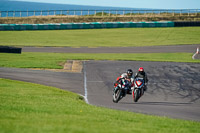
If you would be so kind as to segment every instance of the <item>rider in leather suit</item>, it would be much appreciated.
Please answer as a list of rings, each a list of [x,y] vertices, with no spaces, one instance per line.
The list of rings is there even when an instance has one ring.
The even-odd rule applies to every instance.
[[[144,68],[142,67],[141,66],[138,70],[138,71],[135,75],[134,79],[138,77],[145,79],[144,80],[145,85],[144,90],[145,92],[147,90],[147,86],[148,80],[147,75],[144,71]]]
[[[121,74],[121,76],[117,78],[116,82],[114,84],[115,89],[113,90],[116,90],[119,84],[123,84],[121,83],[121,79],[123,79],[129,81],[129,91],[128,89],[126,93],[130,93],[131,95],[131,89],[133,89],[133,84],[134,86],[133,82],[134,80],[133,71],[130,69],[128,69],[126,73]]]

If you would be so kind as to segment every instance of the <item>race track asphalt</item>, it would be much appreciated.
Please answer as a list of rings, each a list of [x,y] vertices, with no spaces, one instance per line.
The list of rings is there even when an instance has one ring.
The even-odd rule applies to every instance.
[[[183,63],[161,62],[152,62],[130,61],[85,61],[82,73],[56,72],[41,70],[22,69],[14,68],[0,68],[0,78],[5,78],[24,81],[36,83],[59,88],[77,93],[85,96],[85,90],[87,90],[87,97],[89,104],[111,108],[116,109],[137,112],[147,114],[163,116],[180,119],[200,121],[200,63]],[[112,96],[113,84],[115,80],[121,73],[125,72],[127,68],[132,68],[135,73],[140,66],[143,66],[148,75],[149,80],[148,89],[142,98],[136,103],[133,102],[131,94],[127,96],[117,103],[112,103]]]
[[[22,48],[22,52],[47,52],[64,53],[169,53],[182,52],[195,53],[198,46],[199,48],[200,46],[200,44],[196,44],[192,45],[178,45],[160,46],[154,46],[136,47],[99,47],[95,48],[83,47],[78,48],[66,47],[24,47]]]

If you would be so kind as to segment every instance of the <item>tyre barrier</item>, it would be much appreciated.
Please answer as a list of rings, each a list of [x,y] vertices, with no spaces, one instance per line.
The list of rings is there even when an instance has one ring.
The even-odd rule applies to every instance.
[[[0,24],[0,31],[12,31],[29,30],[58,30],[75,29],[95,29],[112,28],[136,28],[153,27],[174,27],[174,22],[168,21],[164,21],[166,22],[100,22],[82,23],[69,23],[51,24]]]
[[[0,46],[0,53],[17,53],[21,54],[21,50],[22,48],[11,47],[7,46]]]
[[[200,26],[200,21],[191,22],[189,21],[187,22],[174,22],[174,26],[177,27],[189,27],[196,26]]]

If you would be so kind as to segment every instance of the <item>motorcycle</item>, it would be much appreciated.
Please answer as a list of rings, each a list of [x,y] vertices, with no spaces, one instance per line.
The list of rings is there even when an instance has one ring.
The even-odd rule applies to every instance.
[[[117,88],[113,90],[113,101],[114,103],[118,103],[122,98],[126,96],[130,90],[130,81],[124,79],[120,79],[118,84],[116,83],[115,82],[114,87]]]
[[[134,89],[132,90],[132,94],[134,102],[137,102],[139,99],[144,93],[144,86],[145,88],[144,79],[142,78],[136,78],[134,81]]]

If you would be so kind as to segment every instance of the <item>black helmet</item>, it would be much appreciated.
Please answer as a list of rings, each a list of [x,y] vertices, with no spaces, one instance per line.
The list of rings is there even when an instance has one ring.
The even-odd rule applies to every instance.
[[[128,68],[127,73],[128,78],[132,77],[133,73],[133,72],[130,68],[129,70]]]

